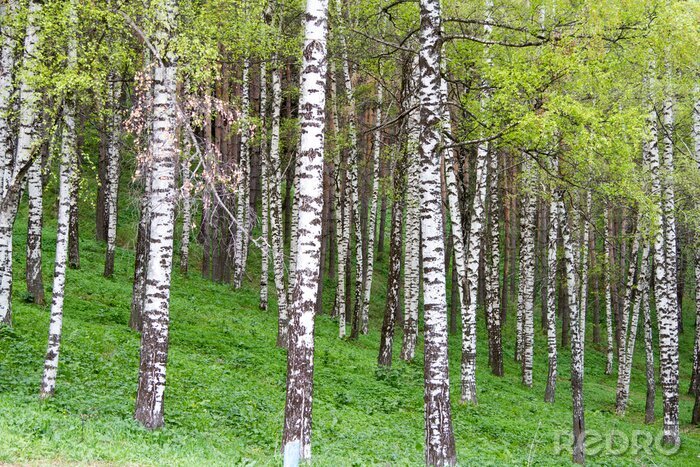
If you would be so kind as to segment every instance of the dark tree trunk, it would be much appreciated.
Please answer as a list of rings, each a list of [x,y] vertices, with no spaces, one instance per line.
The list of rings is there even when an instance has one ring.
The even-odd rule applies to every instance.
[[[71,197],[69,221],[69,238],[68,265],[70,269],[80,269],[79,238],[79,183],[73,183],[71,188]],[[82,137],[79,136],[77,146],[78,157],[76,161],[76,178],[80,178],[81,165],[80,158],[80,149],[82,146]],[[79,134],[83,134],[81,130]]]

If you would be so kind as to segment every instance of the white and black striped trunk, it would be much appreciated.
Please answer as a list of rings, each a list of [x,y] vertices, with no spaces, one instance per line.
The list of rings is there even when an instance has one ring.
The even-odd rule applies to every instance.
[[[440,153],[439,149],[442,111],[440,85],[441,17],[439,0],[421,0],[420,51],[419,55],[420,75],[419,97],[420,103],[420,135],[419,140],[420,172],[420,210],[425,334],[424,338],[425,412],[425,465],[452,465],[456,463],[455,444],[451,416],[448,363],[448,342],[444,238],[441,201]]]
[[[528,193],[524,195],[524,199],[522,203],[520,259],[519,301],[518,305],[521,309],[520,313],[521,317],[522,367],[522,383],[527,387],[532,387],[532,374],[534,351],[534,287],[535,265],[535,237],[537,202],[536,196],[531,189],[534,185],[531,181],[531,163],[528,161],[524,170],[525,188]]]
[[[36,154],[27,174],[28,213],[27,218],[26,263],[25,275],[26,279],[27,292],[31,300],[38,305],[44,305],[44,290],[42,270],[42,239],[43,217],[43,181],[41,156]],[[38,152],[40,148],[36,147],[31,150]],[[41,139],[39,135],[37,141]]]
[[[605,306],[606,332],[606,361],[605,374],[611,374],[613,366],[613,356],[614,352],[613,345],[613,323],[612,316],[613,312],[612,307],[611,280],[611,272],[612,244],[613,240],[610,235],[611,229],[609,215],[609,207],[604,209],[604,266],[604,284]]]
[[[119,116],[119,111],[121,92],[121,83],[117,82],[118,76],[114,73],[110,73],[109,82],[109,99],[110,107],[108,144],[107,151],[106,200],[107,228],[107,245],[104,272],[104,277],[112,277],[114,270],[114,265],[116,242],[118,211],[118,195],[120,171],[120,150],[121,124]]]
[[[44,369],[40,392],[40,397],[45,398],[53,396],[56,384],[62,328],[67,259],[68,255],[70,214],[73,188],[77,181],[76,173],[77,155],[77,141],[75,117],[76,109],[76,99],[72,96],[67,98],[63,108],[63,120],[61,150],[59,199],[54,273],[53,280],[51,309],[47,351],[44,364]],[[77,63],[77,39],[74,34],[69,41],[67,67],[74,68]],[[73,1],[71,1],[70,22],[73,29],[72,33],[76,34],[77,18]]]
[[[390,249],[389,256],[389,272],[387,280],[387,299],[382,327],[378,361],[379,366],[390,367],[392,363],[393,343],[396,317],[399,311],[400,303],[400,284],[402,257],[403,211],[403,200],[405,189],[405,159],[397,164],[394,174],[394,201],[392,209]]]
[[[564,208],[561,199],[561,192],[555,188],[549,207],[548,239],[547,248],[547,278],[546,282],[547,312],[547,333],[548,355],[548,376],[544,400],[551,403],[555,402],[556,382],[558,372],[557,365],[557,346],[556,297],[557,257],[558,236],[561,212]],[[553,174],[558,174],[558,161],[555,155],[552,159],[551,169]]]
[[[366,335],[368,331],[369,309],[374,267],[374,247],[376,231],[377,208],[379,185],[379,175],[381,148],[381,130],[377,129],[374,134],[373,145],[372,195],[370,203],[370,210],[368,224],[367,249],[367,265],[366,274],[363,287],[364,295],[361,314],[361,332]],[[377,105],[375,126],[379,127],[382,122],[382,89],[381,84],[377,83]]]
[[[620,331],[622,345],[618,355],[618,375],[616,401],[616,412],[620,415],[624,415],[626,407],[628,394],[625,391],[626,376],[628,370],[627,359],[631,357],[628,351],[630,343],[630,337],[632,325],[635,320],[634,314],[630,318],[630,311],[635,312],[639,311],[636,305],[633,301],[638,299],[638,292],[635,291],[635,285],[637,270],[639,246],[639,235],[637,232],[634,237],[630,256],[629,267],[621,315],[621,319],[618,324]]]
[[[237,190],[237,212],[234,265],[233,284],[235,289],[241,287],[246,265],[249,240],[250,217],[249,213],[250,205],[249,201],[250,189],[250,126],[248,119],[250,112],[250,88],[249,84],[250,62],[247,57],[244,61],[242,83],[241,119],[243,123],[240,134],[240,151],[239,168],[240,178]]]
[[[314,318],[318,289],[322,227],[324,146],[327,56],[326,52],[328,4],[327,0],[308,0],[306,5],[305,26],[305,36],[301,71],[300,120],[299,187],[299,237],[296,276],[292,278],[293,288],[290,313],[285,414],[282,444],[285,465],[297,465],[299,459],[309,459],[311,455],[311,427],[313,384]]]
[[[665,443],[674,444],[679,443],[678,406],[678,376],[679,366],[678,343],[678,322],[677,307],[675,303],[675,293],[671,293],[669,282],[668,264],[666,260],[666,230],[662,222],[661,227],[656,230],[654,236],[654,291],[659,332],[660,364],[660,376],[664,407],[664,432],[663,439]],[[652,179],[652,195],[657,199],[659,212],[663,212],[667,204],[663,202],[658,143],[658,131],[655,116],[653,112],[648,121],[651,129],[649,142],[648,161]]]
[[[150,429],[161,427],[164,422],[164,397],[168,349],[170,285],[173,254],[175,207],[177,194],[175,184],[177,159],[176,78],[175,58],[172,51],[155,67],[154,77],[153,127],[150,142],[151,166],[150,228],[148,247],[148,265],[146,279],[138,386],[134,418]],[[162,48],[171,35],[175,26],[177,6],[175,0],[164,0],[158,12],[160,23],[159,40]]]
[[[416,108],[408,114],[407,176],[407,186],[405,198],[405,209],[406,213],[405,222],[404,273],[404,315],[402,347],[400,357],[403,361],[412,361],[415,357],[417,337],[420,275],[419,269],[421,226],[419,214],[420,198],[419,188],[421,168],[418,156],[419,136],[419,112]],[[409,109],[419,104],[414,91],[409,100]],[[417,76],[414,75],[412,81],[417,87]]]
[[[13,80],[13,75],[15,64],[15,50],[16,44],[15,33],[12,22],[17,12],[17,0],[10,0],[0,5],[0,16],[7,19],[0,27],[1,44],[0,53],[0,194],[4,195],[10,181],[14,156],[14,137],[12,127],[12,94],[14,89]]]
[[[562,235],[564,247],[564,259],[565,263],[568,295],[567,299],[570,311],[571,341],[571,379],[573,410],[573,452],[572,457],[574,462],[582,464],[585,462],[585,432],[583,386],[583,344],[582,340],[583,334],[580,328],[580,316],[578,306],[578,298],[575,285],[576,265],[574,250],[568,218],[567,208],[564,206],[560,214]]]
[[[280,120],[282,93],[280,76],[279,63],[276,63],[271,75],[272,89],[272,107],[271,130],[270,157],[271,181],[270,192],[270,218],[272,255],[275,285],[278,307],[278,323],[277,346],[286,348],[288,339],[288,320],[286,288],[284,274],[284,250],[281,226],[282,218],[281,186],[282,182],[282,175],[280,155]]]
[[[32,160],[37,156],[40,144],[40,137],[38,129],[39,115],[39,93],[34,87],[33,79],[23,79],[19,86],[19,126],[15,157],[7,186],[4,192],[4,201],[0,209],[0,321],[11,324],[12,268],[12,230],[16,217],[23,184]],[[36,53],[40,33],[39,16],[41,9],[41,3],[30,0],[22,63],[22,67],[25,73],[31,74],[35,72],[37,58]]]
[[[270,204],[270,197],[269,193],[271,186],[269,178],[268,161],[268,148],[266,119],[267,103],[267,73],[266,62],[262,61],[260,67],[260,118],[261,132],[260,155],[260,175],[262,196],[261,219],[261,264],[260,287],[260,309],[266,310],[268,305],[268,287],[270,247],[269,238]]]

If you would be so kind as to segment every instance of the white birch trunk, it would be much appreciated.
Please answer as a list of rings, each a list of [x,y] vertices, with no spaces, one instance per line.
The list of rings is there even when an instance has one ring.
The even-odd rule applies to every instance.
[[[326,50],[328,5],[327,0],[308,0],[306,5],[305,26],[305,37],[301,70],[300,123],[301,137],[299,159],[299,193],[299,220],[298,267],[294,279],[290,316],[285,417],[282,444],[285,465],[296,465],[300,459],[311,459],[311,428],[313,381],[314,315],[318,289],[323,203],[323,170],[325,115],[325,94],[327,59]]]
[[[272,254],[275,286],[278,306],[278,325],[277,346],[286,348],[288,339],[288,320],[286,288],[284,274],[284,246],[281,229],[282,213],[281,193],[282,175],[279,145],[280,141],[280,121],[282,94],[279,66],[278,62],[272,72],[271,80],[272,84],[272,112],[270,154],[270,162],[272,185],[269,192],[271,205],[270,218],[272,245]]]
[[[547,251],[547,321],[548,367],[548,376],[544,400],[551,403],[555,402],[556,388],[556,381],[558,372],[557,346],[556,297],[557,257],[558,236],[560,215],[564,208],[559,189],[555,188],[549,207],[549,225]],[[554,174],[558,174],[558,161],[555,155],[552,159],[551,170]]]
[[[30,0],[22,63],[22,73],[19,88],[19,130],[17,138],[16,154],[7,186],[4,193],[2,205],[0,209],[0,321],[11,324],[12,264],[12,231],[15,220],[20,199],[21,187],[33,158],[37,155],[40,139],[38,131],[39,103],[40,96],[35,87],[34,71],[36,66],[36,53],[40,32],[39,15],[42,7],[40,2]]]
[[[110,73],[109,82],[109,98],[110,106],[109,129],[107,153],[107,175],[106,200],[107,222],[107,245],[104,276],[109,277],[113,276],[116,241],[118,209],[118,194],[120,171],[120,150],[121,124],[119,116],[119,111],[121,91],[121,83],[116,82],[118,76],[114,73]]]
[[[235,289],[241,287],[246,265],[248,244],[249,224],[250,164],[250,153],[249,140],[250,128],[248,120],[250,112],[250,89],[249,82],[250,62],[247,57],[244,61],[242,81],[242,100],[241,104],[242,110],[241,115],[242,127],[240,133],[240,151],[239,168],[240,178],[237,190],[237,213],[235,247],[235,258],[233,274],[233,284]]]
[[[331,61],[331,72],[333,83],[331,87],[333,111],[333,120],[335,136],[334,155],[335,181],[335,204],[338,260],[337,269],[337,282],[334,311],[338,319],[339,331],[339,337],[343,338],[346,334],[346,314],[345,285],[347,256],[350,236],[348,215],[350,203],[346,188],[346,195],[344,200],[341,204],[343,181],[343,174],[347,175],[347,170],[341,171],[341,149],[339,143],[339,136],[340,132],[337,100],[338,96],[337,87],[337,77],[334,65]]]
[[[376,228],[377,208],[379,185],[379,175],[381,148],[381,130],[377,129],[374,134],[373,145],[372,197],[370,203],[370,210],[368,224],[367,255],[367,268],[363,286],[364,292],[364,296],[361,315],[362,334],[367,334],[368,330],[369,311],[374,265],[374,246],[376,234]],[[381,84],[377,83],[377,104],[375,125],[380,126],[382,122],[382,89]]]
[[[60,168],[60,181],[55,260],[50,321],[47,351],[44,364],[44,369],[40,392],[40,397],[45,398],[53,396],[56,383],[62,326],[64,297],[69,237],[69,225],[73,186],[77,181],[76,177],[77,149],[77,139],[75,123],[76,101],[75,96],[67,97],[63,108],[62,153]],[[69,41],[67,60],[67,66],[70,70],[77,65],[77,41],[76,37],[77,17],[73,1],[71,1],[71,9],[69,14],[72,36]]]
[[[12,102],[11,97],[14,89],[13,82],[13,73],[15,66],[15,57],[14,51],[16,46],[15,33],[12,23],[17,11],[17,0],[10,0],[0,5],[0,16],[7,18],[0,27],[0,34],[2,43],[0,51],[0,193],[3,197],[9,185],[12,169],[14,144],[11,123]]]
[[[420,66],[420,126],[419,153],[421,166],[420,189],[421,247],[423,263],[423,288],[425,331],[424,357],[425,361],[425,465],[452,465],[456,463],[455,441],[452,426],[449,388],[447,310],[444,253],[444,236],[442,218],[441,193],[440,156],[439,150],[441,117],[442,113],[440,83],[441,21],[439,0],[420,0],[421,17],[419,62]]]
[[[148,247],[148,264],[146,280],[138,385],[135,413],[135,419],[151,430],[164,425],[164,395],[166,379],[166,368],[168,352],[169,306],[176,196],[177,197],[175,182],[177,154],[176,83],[176,58],[173,50],[169,48],[169,53],[155,66],[154,81],[153,124],[150,142],[151,168],[150,229]],[[175,0],[163,0],[157,11],[158,30],[156,38],[161,51],[165,50],[165,43],[172,38],[177,16],[177,4]]]
[[[612,313],[611,276],[610,266],[611,262],[612,238],[609,238],[610,227],[609,210],[606,206],[604,210],[604,265],[605,313],[606,325],[606,361],[605,374],[611,374],[613,366],[613,328]]]
[[[664,442],[676,445],[679,441],[678,408],[678,371],[679,367],[678,344],[678,323],[677,308],[675,304],[675,289],[672,294],[668,284],[669,278],[668,263],[666,259],[665,237],[666,230],[662,221],[654,235],[654,270],[655,274],[654,291],[659,331],[660,363],[661,370],[660,375],[664,406]],[[658,130],[654,113],[650,117],[649,165],[652,178],[652,195],[657,199],[659,212],[664,212],[668,204],[663,202],[658,143]]]
[[[522,332],[522,383],[528,387],[532,387],[532,372],[534,352],[534,286],[535,264],[535,237],[537,202],[536,195],[531,192],[532,183],[530,179],[531,175],[531,162],[527,162],[523,175],[527,178],[525,190],[529,192],[525,196],[522,204],[523,210],[521,221],[521,269],[521,274],[519,284],[519,304],[521,308]]]
[[[268,172],[267,129],[266,121],[267,101],[267,73],[266,62],[262,61],[260,67],[260,109],[261,141],[260,148],[262,204],[261,211],[261,232],[262,236],[261,249],[260,303],[260,309],[266,310],[268,305],[268,287],[270,246],[269,239],[270,201],[270,176]]]
[[[568,297],[570,312],[571,338],[571,378],[573,411],[573,452],[572,457],[574,462],[582,464],[585,462],[585,433],[583,387],[583,350],[582,333],[580,327],[580,315],[578,307],[578,299],[575,286],[576,264],[574,250],[566,206],[561,210],[561,225],[565,256]]]
[[[408,139],[407,186],[405,202],[406,218],[405,223],[406,237],[404,259],[404,321],[402,346],[400,358],[405,361],[412,361],[415,357],[417,335],[420,276],[419,267],[421,227],[420,218],[420,177],[421,169],[418,154],[420,125],[419,120],[419,110],[411,111],[408,117]],[[409,108],[415,107],[418,103],[415,87],[409,102]],[[414,86],[418,87],[418,78],[414,75],[412,79]],[[414,62],[414,73],[417,73],[417,62]]]

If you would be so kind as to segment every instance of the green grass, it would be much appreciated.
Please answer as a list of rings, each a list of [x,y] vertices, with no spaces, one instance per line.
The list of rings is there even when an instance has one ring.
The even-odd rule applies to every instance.
[[[68,272],[64,325],[56,397],[43,403],[38,397],[48,326],[48,308],[24,303],[24,216],[17,221],[15,248],[14,328],[0,328],[0,463],[92,463],[184,465],[280,465],[279,445],[282,432],[286,360],[285,352],[275,347],[277,321],[274,302],[267,313],[258,309],[257,279],[259,253],[251,252],[250,275],[241,291],[201,279],[195,269],[188,279],[175,272],[172,287],[170,349],[166,395],[166,428],[149,433],[132,420],[139,356],[139,336],[128,328],[133,253],[128,249],[118,249],[114,279],[102,278],[104,245],[94,241],[88,218],[82,225],[81,270]],[[423,461],[423,386],[422,353],[413,365],[395,359],[392,371],[376,371],[380,321],[385,299],[386,263],[378,263],[371,305],[371,332],[354,343],[337,339],[337,325],[327,316],[334,286],[326,284],[325,313],[317,318],[312,458],[316,465],[420,465]],[[547,371],[545,337],[537,331],[533,389],[521,386],[519,366],[513,361],[513,320],[510,316],[504,333],[506,377],[496,378],[488,373],[483,316],[480,312],[477,380],[479,403],[476,407],[459,405],[459,371],[460,339],[453,335],[450,340],[453,422],[460,465],[510,464],[569,465],[571,453],[555,449],[560,435],[571,431],[571,412],[568,350],[561,350],[556,404],[542,402]],[[615,377],[603,375],[604,354],[589,341],[586,354],[585,399],[587,429],[599,433],[645,431],[657,438],[661,430],[661,395],[657,389],[657,423],[643,426],[645,387],[643,345],[637,345],[628,415],[622,419],[614,415]],[[692,311],[688,308],[682,344],[681,424],[682,446],[674,456],[628,450],[618,456],[598,446],[600,453],[587,457],[590,465],[698,465],[700,450],[700,431],[688,424],[693,401],[686,395],[692,350]],[[56,225],[49,220],[45,230],[44,275],[49,295]],[[126,224],[119,236],[124,245],[133,244],[133,214],[125,213]],[[613,447],[622,452],[619,442]]]

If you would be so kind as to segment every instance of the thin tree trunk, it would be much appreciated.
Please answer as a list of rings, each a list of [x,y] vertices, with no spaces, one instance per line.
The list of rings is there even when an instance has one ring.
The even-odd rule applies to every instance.
[[[278,307],[278,323],[277,346],[286,348],[288,343],[288,318],[286,288],[284,276],[284,251],[283,232],[281,226],[282,214],[281,191],[282,173],[279,147],[280,143],[280,120],[282,96],[279,62],[272,71],[272,118],[270,156],[270,162],[272,185],[270,189],[270,217],[272,252],[275,285]]]
[[[241,288],[243,277],[245,271],[248,245],[249,222],[250,170],[249,124],[248,120],[250,112],[250,88],[249,84],[250,65],[249,59],[245,58],[243,67],[241,115],[242,127],[240,134],[240,157],[238,167],[240,174],[240,180],[237,189],[237,205],[236,228],[233,276],[233,288]]]
[[[521,220],[520,270],[519,291],[519,304],[521,319],[521,337],[522,383],[528,387],[532,387],[532,372],[534,353],[534,310],[535,242],[537,200],[533,192],[525,195],[522,205],[523,209]],[[528,167],[524,169],[525,177],[532,177],[528,161]],[[528,181],[528,185],[532,186],[532,182]]]
[[[11,326],[12,320],[11,316],[12,274],[12,233],[21,196],[22,187],[29,168],[36,156],[34,149],[38,144],[39,93],[34,88],[32,79],[23,79],[19,87],[19,127],[15,157],[10,177],[3,195],[5,202],[0,212],[0,321]],[[40,32],[40,25],[39,16],[42,6],[40,2],[30,0],[24,46],[22,69],[27,73],[34,73],[37,65],[36,51]]]
[[[611,267],[612,247],[613,239],[611,233],[612,228],[609,217],[609,209],[605,207],[604,214],[604,230],[605,234],[604,241],[604,272],[605,306],[606,330],[606,361],[605,374],[611,374],[613,366],[613,325],[612,316],[613,312],[612,307],[611,280]]]
[[[117,82],[117,77],[116,73],[110,73],[109,82],[109,91],[110,113],[108,129],[109,133],[108,139],[107,158],[106,193],[107,231],[107,245],[104,272],[104,277],[112,277],[114,270],[114,262],[116,242],[118,207],[118,195],[120,171],[120,136],[121,138],[119,110],[121,91],[121,83]]]
[[[575,285],[576,263],[566,207],[563,207],[561,214],[562,235],[565,253],[565,262],[568,291],[568,300],[570,312],[571,338],[571,378],[573,409],[573,462],[581,464],[585,464],[585,433],[583,387],[583,344],[582,340],[583,334],[580,328],[581,323],[578,308],[578,299]]]
[[[503,376],[503,364],[501,330],[500,289],[500,244],[499,209],[498,185],[499,161],[498,152],[492,151],[489,160],[488,175],[489,185],[488,189],[489,199],[489,242],[487,246],[488,253],[487,282],[486,304],[487,308],[487,322],[489,334],[489,347],[491,358],[491,369],[493,374],[497,376]]]
[[[394,194],[395,198],[392,209],[390,250],[389,255],[389,272],[387,280],[387,298],[382,328],[378,362],[379,366],[390,367],[392,363],[393,341],[396,317],[400,306],[400,286],[402,251],[403,207],[403,195],[405,188],[405,178],[402,167],[397,167],[394,176]]]
[[[55,388],[58,365],[62,325],[69,237],[69,223],[73,185],[77,183],[75,168],[77,159],[76,129],[75,124],[76,98],[71,96],[63,106],[62,151],[60,170],[59,204],[58,213],[55,261],[52,295],[51,312],[47,349],[40,393],[40,398],[47,398],[53,396]],[[73,0],[71,0],[69,18],[73,36],[69,40],[67,67],[72,70],[77,65],[77,16]]]
[[[305,40],[301,76],[300,118],[301,138],[299,157],[299,171],[305,182],[299,184],[299,233],[298,266],[295,278],[290,311],[289,339],[285,415],[282,443],[285,465],[296,465],[300,459],[311,459],[311,417],[313,385],[314,311],[318,287],[319,259],[321,232],[324,139],[326,66],[327,61],[326,46],[328,5],[327,0],[308,0],[306,7],[305,24]]]
[[[556,300],[557,252],[560,217],[563,207],[560,190],[555,189],[549,205],[547,256],[547,272],[546,276],[547,302],[547,332],[548,354],[548,377],[544,398],[545,402],[554,403],[556,391],[557,367]],[[551,169],[554,174],[558,173],[558,160],[553,156]]]
[[[631,360],[632,360],[640,303],[639,294],[643,292],[642,288],[645,277],[644,263],[640,272],[639,283],[635,291],[636,272],[637,268],[639,247],[639,235],[635,235],[631,252],[625,299],[623,303],[621,330],[624,345],[620,355],[620,359],[618,363],[618,375],[616,399],[616,413],[619,415],[624,415],[626,410],[627,401],[629,396],[629,372],[631,372]],[[648,252],[645,246],[646,259],[648,260]],[[630,309],[633,315],[630,318]]]
[[[26,274],[27,292],[34,303],[38,305],[44,305],[44,290],[42,272],[42,239],[43,217],[43,183],[41,158],[36,158],[30,166],[27,176],[28,212],[28,220],[26,250]]]
[[[269,237],[270,203],[270,176],[268,172],[267,129],[266,121],[267,99],[267,73],[266,62],[262,61],[260,67],[260,110],[261,132],[260,155],[260,185],[262,193],[261,220],[261,263],[260,286],[260,301],[259,305],[261,310],[267,310],[268,302],[269,256],[270,258]]]
[[[377,208],[379,184],[379,175],[381,147],[381,130],[376,130],[374,135],[373,150],[372,195],[370,205],[370,211],[368,224],[367,251],[367,262],[366,275],[364,283],[364,298],[361,316],[362,320],[362,327],[361,332],[366,335],[368,331],[369,309],[374,267],[374,244],[376,236],[376,226]],[[378,84],[377,93],[377,105],[375,121],[375,126],[381,125],[382,119],[381,107],[382,105],[382,87]]]
[[[407,184],[405,203],[406,217],[405,221],[406,225],[404,256],[404,318],[402,347],[400,356],[403,361],[412,361],[415,357],[417,334],[420,279],[419,266],[419,249],[421,233],[420,213],[419,209],[420,201],[420,175],[421,169],[418,154],[420,124],[418,111],[413,110],[408,117],[408,151]],[[412,76],[412,92],[409,92],[409,108],[413,107],[418,104],[416,94],[418,83],[418,76]]]

